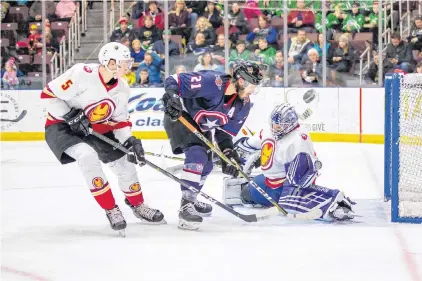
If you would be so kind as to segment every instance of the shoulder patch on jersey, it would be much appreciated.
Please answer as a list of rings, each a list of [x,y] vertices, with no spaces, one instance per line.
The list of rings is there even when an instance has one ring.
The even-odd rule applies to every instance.
[[[223,81],[221,77],[219,76],[221,75],[215,75],[215,83],[219,90],[221,90],[222,84],[223,86]]]
[[[267,170],[272,167],[274,155],[275,149],[275,144],[274,140],[270,139],[266,139],[262,144],[261,155],[261,169],[263,170]]]
[[[301,136],[303,140],[307,140],[308,139],[308,135],[307,134],[303,134],[302,132]]]
[[[92,68],[88,66],[84,66],[83,70],[88,73],[92,73],[93,71],[93,69]]]

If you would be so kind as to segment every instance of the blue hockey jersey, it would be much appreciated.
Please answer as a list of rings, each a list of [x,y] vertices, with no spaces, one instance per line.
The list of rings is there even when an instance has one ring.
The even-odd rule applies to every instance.
[[[166,79],[165,84],[166,89],[170,88],[178,91],[179,95],[182,99],[184,108],[191,116],[204,132],[217,128],[226,132],[233,136],[237,135],[248,115],[251,107],[249,100],[246,101],[242,100],[235,94],[231,96],[226,96],[225,92],[231,80],[231,76],[223,72],[211,70],[204,70],[197,72],[191,72],[172,75]]]

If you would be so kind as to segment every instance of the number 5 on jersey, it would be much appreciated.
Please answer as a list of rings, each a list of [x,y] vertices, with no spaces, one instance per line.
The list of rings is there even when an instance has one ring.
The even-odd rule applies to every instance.
[[[63,84],[61,86],[62,90],[64,90],[64,91],[68,89],[73,83],[72,80],[68,79],[70,80],[68,80]]]

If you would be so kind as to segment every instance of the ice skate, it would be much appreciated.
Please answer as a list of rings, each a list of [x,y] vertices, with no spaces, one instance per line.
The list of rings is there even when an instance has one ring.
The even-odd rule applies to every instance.
[[[335,220],[339,221],[350,220],[354,218],[355,217],[355,213],[349,208],[342,206],[338,206],[335,210],[329,213],[330,217],[331,217]]]
[[[166,222],[164,218],[164,215],[159,210],[148,207],[148,205],[144,204],[144,203],[137,206],[133,206],[126,197],[125,202],[132,210],[135,216],[142,221],[151,224],[166,224]]]
[[[198,213],[196,214],[202,217],[206,217],[211,216],[212,212],[212,205],[196,200],[193,204],[196,212]]]
[[[116,206],[112,209],[105,210],[106,214],[107,217],[110,223],[111,228],[116,231],[118,231],[121,236],[125,237],[125,229],[127,225],[122,213],[117,205],[114,205]]]
[[[178,227],[182,229],[191,230],[198,230],[200,224],[203,220],[203,218],[202,217],[198,215],[198,213],[195,208],[194,203],[183,198],[182,197],[181,203],[181,207],[179,211],[179,223]]]

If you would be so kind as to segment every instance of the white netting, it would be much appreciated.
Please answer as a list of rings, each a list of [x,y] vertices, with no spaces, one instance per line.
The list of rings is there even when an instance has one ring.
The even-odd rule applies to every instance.
[[[409,74],[404,76],[401,82],[400,95],[400,115],[399,128],[400,132],[399,151],[399,183],[398,187],[399,213],[399,217],[422,218],[422,75],[418,74]]]

